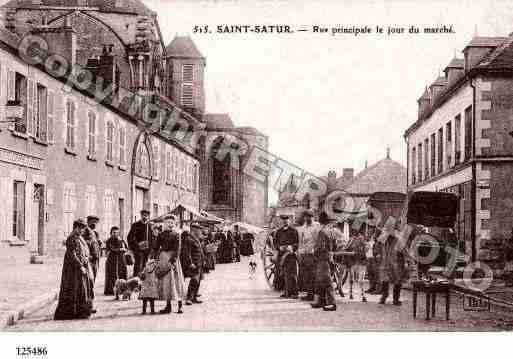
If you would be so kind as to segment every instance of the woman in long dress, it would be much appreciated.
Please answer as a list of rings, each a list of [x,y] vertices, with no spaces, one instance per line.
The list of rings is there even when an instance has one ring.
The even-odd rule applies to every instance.
[[[89,250],[87,244],[82,236],[87,225],[84,220],[78,220],[74,222],[72,232],[66,241],[66,250],[63,265],[58,305],[54,317],[55,320],[62,320],[85,319],[89,318],[92,313],[93,300],[94,296],[93,291],[93,277],[89,259]]]
[[[106,241],[107,257],[105,267],[105,282],[104,295],[114,295],[114,288],[115,284],[118,279],[127,279],[127,267],[125,255],[126,255],[128,248],[127,244],[120,236],[120,231],[118,227],[112,227],[111,232],[111,237]]]
[[[185,294],[185,283],[180,260],[180,254],[181,246],[180,235],[174,229],[176,218],[171,218],[166,223],[166,227],[156,240],[154,248],[155,254],[159,259],[159,267],[164,269],[165,274],[159,278],[159,300],[166,300],[166,307],[159,312],[162,314],[168,314],[172,312],[172,308],[171,301],[178,301],[178,309],[177,314],[183,314],[182,305]]]

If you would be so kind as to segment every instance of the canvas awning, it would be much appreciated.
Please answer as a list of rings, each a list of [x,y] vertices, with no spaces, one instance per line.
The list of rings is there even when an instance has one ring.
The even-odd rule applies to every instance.
[[[429,227],[434,227],[449,228],[453,227],[456,221],[456,217],[458,212],[458,197],[452,193],[438,192],[414,192],[409,199],[407,213],[407,223],[423,225]]]
[[[162,222],[174,215],[183,223],[194,222],[204,223],[209,224],[217,224],[222,223],[226,220],[209,213],[205,211],[201,211],[191,206],[183,204],[180,204],[176,207],[170,212],[158,217],[151,220],[151,222],[158,223]]]
[[[241,222],[235,222],[237,223],[233,223],[232,226],[233,227],[236,225],[240,228],[244,229],[249,232],[256,234],[257,234],[266,230],[264,229],[247,223]]]

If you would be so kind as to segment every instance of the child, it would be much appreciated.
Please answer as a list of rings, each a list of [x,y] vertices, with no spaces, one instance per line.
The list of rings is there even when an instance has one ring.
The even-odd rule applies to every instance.
[[[155,314],[154,305],[155,299],[158,299],[158,280],[156,274],[157,262],[153,259],[149,259],[144,269],[141,274],[142,285],[141,286],[140,298],[143,302],[143,306],[142,315],[146,315],[147,305],[149,301],[150,306],[151,314]]]

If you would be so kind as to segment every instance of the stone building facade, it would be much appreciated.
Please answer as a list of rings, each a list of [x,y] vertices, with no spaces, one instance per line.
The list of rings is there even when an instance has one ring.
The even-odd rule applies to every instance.
[[[237,136],[246,137],[244,129],[232,128],[209,133],[203,86],[205,60],[189,38],[176,38],[166,49],[155,14],[139,1],[72,1],[45,0],[41,1],[12,1],[3,7],[5,23],[0,26],[0,180],[0,198],[5,205],[0,206],[0,241],[26,245],[29,251],[41,255],[59,255],[63,250],[62,244],[75,218],[95,214],[101,217],[101,235],[105,240],[111,226],[118,225],[125,235],[142,208],[148,209],[155,216],[165,213],[181,203],[197,208],[210,208],[204,194],[216,187],[233,189],[234,200],[226,204],[231,219],[256,224],[262,223],[267,209],[265,183],[251,184],[239,170],[230,172],[226,167],[216,168],[221,181],[205,182],[212,173],[208,168],[207,146],[214,140],[221,142],[228,132],[236,132]],[[44,66],[27,64],[18,51],[19,43],[28,35],[44,39],[48,46],[48,53],[62,56],[70,66],[80,65],[94,76],[90,87],[82,87],[69,82],[69,74],[57,75]],[[253,129],[248,129],[248,138],[266,149],[268,138]],[[114,89],[100,102],[94,97],[97,90]],[[145,113],[146,105],[158,108],[158,112]],[[196,50],[195,57],[183,52],[183,48]],[[237,181],[237,187],[226,186]],[[103,87],[97,87],[101,78]],[[242,155],[240,166],[245,162]],[[175,125],[163,126],[169,122]]]
[[[408,147],[408,191],[447,191],[459,195],[460,203],[456,231],[464,261],[485,261],[497,274],[502,271],[504,263],[502,252],[503,241],[511,236],[513,224],[513,187],[510,179],[513,174],[513,99],[512,95],[513,81],[513,36],[505,37],[474,37],[463,51],[464,59],[453,59],[445,69],[445,74],[428,87],[419,100],[418,120],[407,129],[405,136]]]

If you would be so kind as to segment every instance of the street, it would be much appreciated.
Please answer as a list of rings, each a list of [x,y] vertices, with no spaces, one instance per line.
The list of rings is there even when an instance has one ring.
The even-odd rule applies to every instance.
[[[13,331],[182,331],[260,331],[267,330],[304,331],[382,331],[386,330],[401,331],[472,331],[509,330],[513,329],[513,313],[499,311],[493,306],[491,312],[463,312],[461,297],[454,295],[450,321],[445,321],[442,314],[443,310],[442,301],[438,307],[438,317],[434,320],[424,321],[424,308],[421,303],[418,319],[414,320],[412,316],[412,308],[409,291],[403,291],[403,307],[377,304],[379,296],[368,296],[369,303],[362,303],[356,295],[353,301],[337,296],[338,308],[337,312],[327,312],[311,309],[309,304],[298,300],[280,299],[279,294],[270,290],[263,278],[261,264],[254,279],[250,280],[247,259],[240,263],[223,265],[218,265],[215,272],[208,274],[202,284],[201,292],[204,303],[192,306],[184,306],[184,315],[141,315],[141,302],[135,298],[130,301],[116,301],[109,297],[103,296],[103,291],[98,284],[96,304],[98,311],[90,320],[80,320],[68,322],[57,322],[52,320],[55,304],[31,315],[8,330]],[[164,303],[157,301],[156,310],[163,308]],[[172,310],[176,311],[176,304]]]

